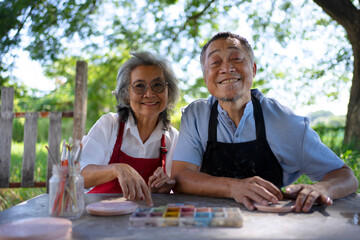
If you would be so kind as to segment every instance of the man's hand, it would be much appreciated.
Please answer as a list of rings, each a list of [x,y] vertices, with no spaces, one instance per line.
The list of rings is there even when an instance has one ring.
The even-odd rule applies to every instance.
[[[131,200],[145,200],[148,206],[152,206],[153,202],[151,197],[151,193],[144,180],[138,172],[128,164],[124,164],[120,163],[121,164],[111,164],[114,168],[115,174],[118,179],[119,183],[121,187],[125,198]]]
[[[254,202],[258,203],[262,205],[266,206],[270,203],[276,203],[280,200],[282,200],[282,194],[280,190],[276,186],[270,182],[263,179],[260,177],[256,176],[252,177],[243,179],[234,179],[231,187],[231,197],[233,198],[238,202],[244,204],[247,209],[251,210],[255,210]]]
[[[151,192],[162,193],[169,193],[170,191],[174,186],[176,182],[175,180],[169,178],[167,174],[166,175],[161,167],[158,167],[153,174],[149,179],[148,184],[149,189],[150,187]]]
[[[255,209],[254,202],[264,205],[268,205],[270,203],[276,203],[280,200],[282,200],[282,193],[275,185],[270,182],[265,180],[258,176],[242,179],[212,176],[205,173],[199,172],[199,166],[190,163],[179,161],[173,161],[172,170],[172,177],[177,181],[176,188],[176,192],[198,195],[202,196],[219,197],[232,198],[236,201],[245,205],[246,209],[253,210]]]
[[[314,184],[312,185],[302,184],[298,184],[296,185],[291,185],[287,187],[286,188],[286,194],[287,194],[291,197],[296,198],[295,207],[295,211],[298,212],[309,212],[314,203],[317,202],[327,205],[332,205],[333,201],[332,200],[328,195],[327,191],[322,187],[318,185]]]

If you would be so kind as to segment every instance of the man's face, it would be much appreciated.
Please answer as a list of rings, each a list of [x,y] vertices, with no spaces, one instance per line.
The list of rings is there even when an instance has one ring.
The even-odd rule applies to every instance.
[[[256,73],[256,63],[252,64],[248,54],[241,44],[239,40],[232,38],[225,39],[220,39],[216,40],[209,45],[206,51],[204,65],[204,79],[210,93],[221,101],[234,102],[244,96],[250,97],[250,89]]]

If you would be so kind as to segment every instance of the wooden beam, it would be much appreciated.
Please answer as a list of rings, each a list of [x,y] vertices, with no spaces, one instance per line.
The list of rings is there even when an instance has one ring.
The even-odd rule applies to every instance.
[[[84,61],[78,61],[76,64],[76,69],[75,96],[74,111],[73,122],[74,120],[73,129],[73,140],[81,140],[83,135],[85,134],[85,128],[87,109],[87,63]]]
[[[24,186],[19,182],[13,182],[9,183],[9,188],[17,188],[26,187]],[[31,187],[37,187],[35,188],[42,187],[46,187],[46,182],[34,182],[33,186]]]
[[[50,115],[49,133],[48,138],[49,149],[54,157],[59,163],[60,159],[60,152],[61,132],[61,112],[51,112]],[[47,191],[49,190],[48,188],[49,184],[49,180],[52,175],[52,169],[53,163],[49,153],[47,159]]]
[[[44,111],[40,112],[36,112],[38,116],[38,118],[48,118],[50,113],[51,112],[45,111],[47,112]],[[62,113],[62,117],[65,118],[72,118],[73,116],[73,111],[63,111]],[[15,112],[14,114],[14,118],[25,118],[26,112]],[[1,118],[1,114],[0,116]]]
[[[34,173],[35,167],[36,151],[37,129],[37,124],[38,116],[36,112],[30,112],[26,113],[26,117],[24,129],[24,148],[22,168],[22,187],[32,187],[34,183]]]
[[[14,88],[5,88],[4,86],[1,90],[1,108],[0,131],[0,188],[7,188],[9,185],[10,170],[11,154],[11,147],[13,123],[13,108]]]

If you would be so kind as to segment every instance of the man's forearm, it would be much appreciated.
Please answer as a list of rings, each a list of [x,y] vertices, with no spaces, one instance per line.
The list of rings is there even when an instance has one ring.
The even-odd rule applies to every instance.
[[[346,165],[345,165],[341,168],[328,173],[320,182],[316,183],[316,185],[319,185],[327,189],[329,195],[332,199],[336,199],[344,197],[356,191],[359,185],[359,183],[357,179],[350,168]]]
[[[198,195],[204,196],[219,197],[224,197],[231,198],[231,185],[232,181],[237,181],[233,179],[221,177],[216,177],[200,172],[196,172],[188,169],[184,169],[180,174],[175,174],[171,177],[176,180],[176,184],[175,191],[177,192]]]

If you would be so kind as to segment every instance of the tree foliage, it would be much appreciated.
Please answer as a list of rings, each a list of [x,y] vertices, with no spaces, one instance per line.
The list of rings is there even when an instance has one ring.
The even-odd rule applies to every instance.
[[[67,51],[63,44],[63,39],[72,39],[76,37],[82,39],[99,34],[93,30],[94,17],[100,1],[94,0],[75,1],[36,0],[29,1],[25,0],[15,0],[13,1],[1,1],[0,4],[0,35],[0,61],[1,71],[9,70],[12,66],[14,56],[7,55],[13,49],[20,46],[21,42],[25,46],[25,50],[29,52],[32,59],[40,61],[49,64],[58,59],[60,54]],[[27,31],[28,40],[24,43],[24,31]]]

